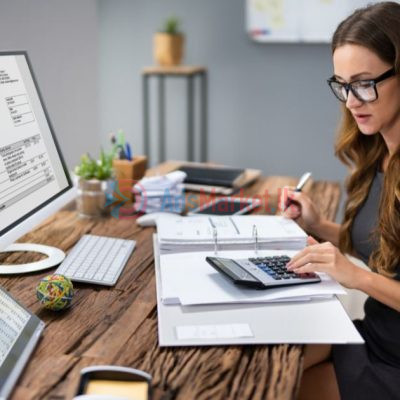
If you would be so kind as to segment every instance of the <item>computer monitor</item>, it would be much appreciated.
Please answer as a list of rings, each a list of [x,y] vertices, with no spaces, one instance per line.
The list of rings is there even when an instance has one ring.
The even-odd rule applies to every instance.
[[[21,273],[50,267],[61,262],[65,255],[61,250],[35,244],[15,244],[7,246],[75,197],[76,192],[74,188],[59,147],[26,52],[0,52],[0,251],[37,251],[51,256],[36,263],[0,267],[0,274]]]

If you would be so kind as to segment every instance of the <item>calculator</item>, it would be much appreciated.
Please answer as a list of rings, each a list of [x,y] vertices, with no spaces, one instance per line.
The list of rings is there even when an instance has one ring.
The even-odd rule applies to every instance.
[[[297,274],[292,271],[287,270],[286,265],[290,260],[290,257],[283,255],[278,256],[264,257],[259,257],[244,259],[233,259],[214,257],[206,257],[206,261],[219,272],[231,279],[235,284],[242,285],[257,289],[265,289],[300,284],[313,283],[317,283],[321,281],[320,277],[314,273],[309,273]]]

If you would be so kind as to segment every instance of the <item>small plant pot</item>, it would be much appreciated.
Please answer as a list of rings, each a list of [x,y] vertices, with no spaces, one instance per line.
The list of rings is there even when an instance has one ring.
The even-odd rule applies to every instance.
[[[106,206],[107,195],[110,190],[109,181],[103,181],[95,179],[86,180],[79,177],[78,182],[77,210],[80,217],[85,218],[101,217],[106,215],[110,212]]]
[[[154,56],[156,63],[162,66],[174,66],[178,65],[182,63],[183,55],[184,39],[184,35],[178,34],[156,33],[154,36]]]

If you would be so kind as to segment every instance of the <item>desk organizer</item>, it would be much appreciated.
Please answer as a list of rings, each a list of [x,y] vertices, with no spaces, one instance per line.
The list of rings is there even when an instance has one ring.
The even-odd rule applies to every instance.
[[[117,159],[113,160],[113,166],[115,178],[118,182],[118,186],[122,194],[127,197],[133,200],[133,194],[131,191],[132,186],[144,176],[147,166],[147,156],[137,156],[130,160],[121,160]]]

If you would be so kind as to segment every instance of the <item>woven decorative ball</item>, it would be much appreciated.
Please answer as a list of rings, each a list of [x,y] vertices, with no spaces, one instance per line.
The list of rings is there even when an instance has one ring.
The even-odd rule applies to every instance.
[[[38,299],[45,308],[50,309],[55,311],[59,311],[68,308],[71,304],[72,299],[74,292],[72,283],[69,278],[63,275],[57,274],[52,274],[54,275],[49,275],[41,279],[36,289],[36,294]]]

